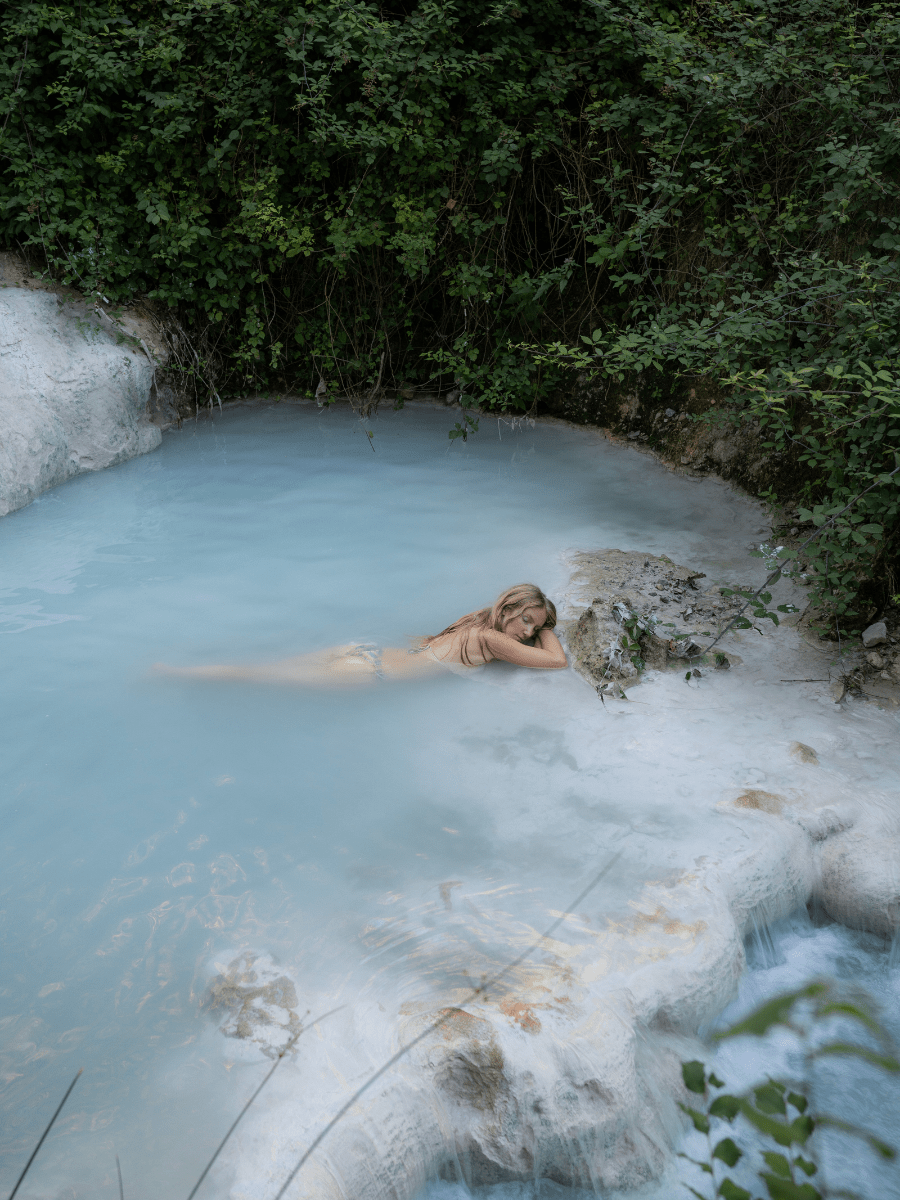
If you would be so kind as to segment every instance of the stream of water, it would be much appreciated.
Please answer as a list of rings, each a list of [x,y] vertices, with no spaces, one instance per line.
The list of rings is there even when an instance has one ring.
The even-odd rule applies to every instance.
[[[815,694],[784,690],[750,666],[694,688],[667,677],[636,704],[606,710],[573,672],[529,673],[498,665],[475,680],[455,678],[333,694],[157,678],[151,665],[262,661],[352,640],[402,646],[526,579],[558,593],[570,574],[562,552],[614,546],[665,554],[721,580],[750,580],[759,569],[745,552],[764,532],[762,509],[717,481],[688,481],[594,433],[552,424],[516,428],[488,423],[467,444],[447,442],[448,413],[419,407],[362,425],[349,412],[271,404],[238,408],[167,434],[158,453],[70,482],[0,522],[0,631],[4,665],[0,917],[0,1191],[9,1191],[52,1108],[79,1067],[85,1072],[19,1196],[32,1200],[117,1197],[116,1153],[129,1200],[186,1196],[220,1137],[300,1019],[343,1005],[332,1021],[334,1107],[394,1043],[389,1014],[497,961],[567,904],[614,849],[622,855],[587,907],[596,919],[619,912],[643,881],[673,871],[705,846],[710,797],[729,787],[795,778],[772,749],[790,736],[819,747],[824,771],[895,791],[899,759],[895,716],[862,706],[847,715]],[[827,971],[844,936],[873,980],[885,951],[859,934],[788,928],[779,933],[782,960]],[[274,986],[269,1026],[242,1029],[233,1003],[210,1006],[210,986],[251,961]],[[286,1062],[266,1104],[272,1127],[291,1119],[285,1096],[303,1086]],[[269,1181],[232,1193],[233,1166],[209,1178],[204,1195],[272,1197]],[[432,1183],[429,1199],[461,1194],[458,1185]],[[886,1176],[878,1198],[900,1195],[896,1176]],[[747,975],[775,981],[779,965]],[[504,1184],[492,1196],[526,1194]]]

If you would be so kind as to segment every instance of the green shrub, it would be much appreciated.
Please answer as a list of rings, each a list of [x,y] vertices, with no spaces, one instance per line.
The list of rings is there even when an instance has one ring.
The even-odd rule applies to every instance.
[[[194,348],[184,364],[200,391],[303,388],[368,395],[379,379],[400,391],[417,382],[459,389],[464,408],[532,409],[574,364],[608,377],[678,373],[721,380],[726,401],[719,418],[758,424],[771,458],[812,515],[830,515],[866,487],[866,502],[830,533],[812,570],[836,619],[852,617],[860,589],[896,555],[898,454],[896,362],[900,348],[898,172],[900,144],[900,16],[891,5],[805,0],[665,3],[654,0],[282,0],[65,0],[57,4],[9,0],[0,17],[0,239],[33,255],[39,269],[116,303],[142,294],[171,309]],[[477,424],[467,412],[453,433],[464,436]]]
[[[832,984],[815,983],[767,1002],[719,1036],[725,1038],[745,1035],[764,1036],[777,1026],[784,1026],[801,1036],[804,1046],[802,1079],[789,1082],[771,1079],[741,1095],[727,1093],[723,1082],[698,1061],[682,1063],[682,1077],[688,1091],[699,1098],[695,1103],[681,1106],[695,1129],[707,1137],[708,1153],[702,1161],[683,1154],[709,1178],[709,1194],[684,1185],[699,1200],[753,1200],[752,1193],[725,1174],[749,1153],[761,1162],[756,1173],[771,1200],[821,1200],[833,1194],[859,1200],[858,1194],[828,1189],[815,1160],[814,1131],[828,1128],[859,1138],[881,1158],[891,1160],[897,1156],[893,1147],[847,1120],[812,1109],[809,1093],[816,1063],[828,1059],[856,1060],[893,1074],[900,1070],[889,1039],[867,997],[842,995]],[[814,1035],[835,1018],[854,1023],[863,1036],[855,1040],[834,1039],[826,1041]],[[743,1148],[723,1129],[723,1122],[739,1137],[751,1131],[757,1146]]]

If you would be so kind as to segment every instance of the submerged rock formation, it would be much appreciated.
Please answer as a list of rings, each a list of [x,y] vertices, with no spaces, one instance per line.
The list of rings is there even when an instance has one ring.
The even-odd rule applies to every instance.
[[[101,469],[154,449],[161,443],[161,429],[152,422],[149,408],[156,364],[150,360],[145,338],[127,335],[127,325],[103,318],[83,302],[65,300],[50,292],[24,286],[5,286],[0,292],[0,516],[26,505],[42,492],[82,472]]]

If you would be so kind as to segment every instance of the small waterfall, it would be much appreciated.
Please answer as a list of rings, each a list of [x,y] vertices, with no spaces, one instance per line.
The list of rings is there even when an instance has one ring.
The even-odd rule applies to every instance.
[[[759,919],[755,911],[750,916],[751,928],[745,937],[745,948],[748,968],[752,970],[764,970],[783,965],[785,961],[782,949],[773,937],[772,928],[769,923]]]

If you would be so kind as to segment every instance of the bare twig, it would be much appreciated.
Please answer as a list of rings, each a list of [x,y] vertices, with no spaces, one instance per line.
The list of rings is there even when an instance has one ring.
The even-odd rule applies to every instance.
[[[7,1200],[13,1200],[35,1159],[39,1151],[84,1069],[79,1069],[68,1088],[40,1138]]]
[[[386,353],[384,350],[381,355],[379,369],[377,378],[368,399],[368,405],[371,405],[377,395],[380,387]]]

